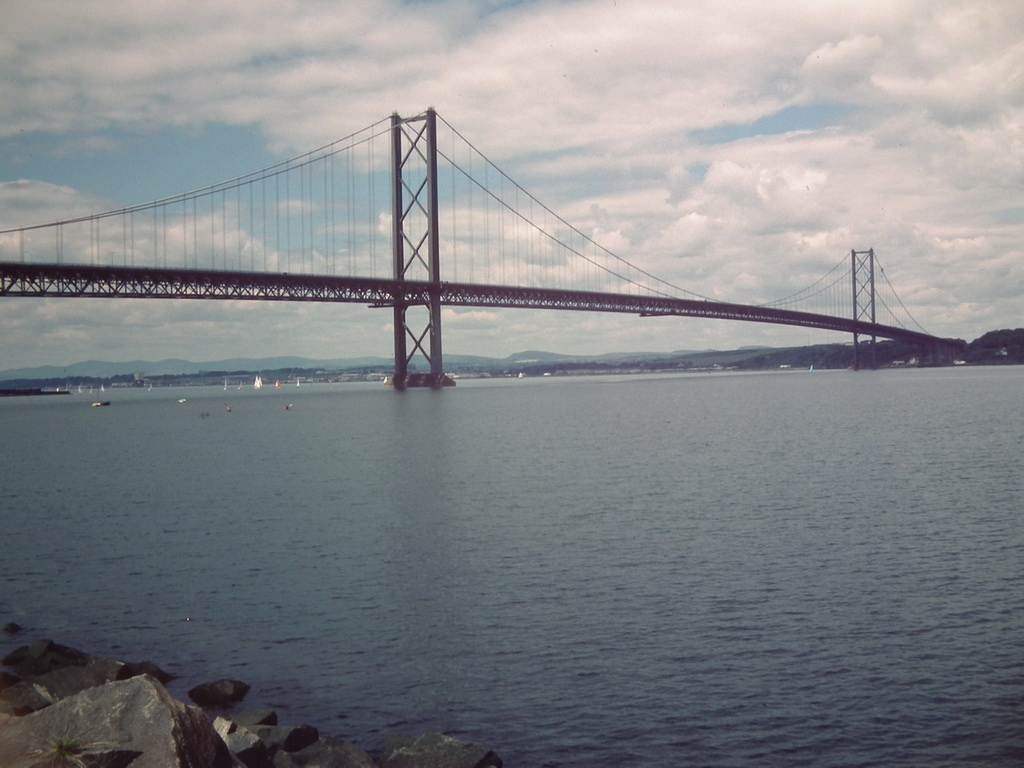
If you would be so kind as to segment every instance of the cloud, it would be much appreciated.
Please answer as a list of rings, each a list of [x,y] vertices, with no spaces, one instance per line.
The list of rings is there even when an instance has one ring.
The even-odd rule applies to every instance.
[[[1019,326],[1024,304],[1019,268],[1024,204],[1024,42],[1024,6],[999,0],[908,0],[898,3],[715,4],[658,0],[641,4],[544,0],[527,3],[263,0],[182,3],[163,0],[112,8],[107,0],[7,4],[0,44],[0,157],[31,145],[60,169],[60,156],[116,153],[119,134],[217,126],[254,126],[279,158],[326,144],[398,111],[411,115],[430,105],[529,191],[603,246],[674,284],[713,298],[757,302],[785,296],[817,279],[854,248],[873,247],[913,315],[931,332],[973,338],[994,325]],[[611,317],[458,310],[447,319],[446,350],[506,354],[548,338],[552,322],[562,323],[559,341],[592,351],[613,351],[626,345],[691,347],[666,325]],[[50,220],[108,207],[86,185],[46,184],[34,179],[0,178],[0,228],[27,220]],[[326,339],[336,335],[331,308],[294,312],[263,306],[263,334],[236,343],[292,353],[298,317]],[[676,325],[700,347],[807,338],[804,331],[753,325],[688,321]],[[253,320],[252,310],[226,305],[201,309],[208,322],[172,343],[203,335],[218,345],[245,338],[233,316]],[[343,311],[358,330],[354,346],[388,353],[387,313]],[[172,302],[154,315],[171,328],[175,312],[200,313]],[[89,324],[69,306],[68,322]],[[131,309],[146,334],[159,334]],[[0,239],[4,255],[17,246]]]
[[[837,92],[847,93],[870,86],[871,71],[884,50],[884,43],[878,35],[865,35],[861,34],[836,42],[826,42],[806,57],[802,66],[802,73],[809,85],[813,86],[822,96]]]

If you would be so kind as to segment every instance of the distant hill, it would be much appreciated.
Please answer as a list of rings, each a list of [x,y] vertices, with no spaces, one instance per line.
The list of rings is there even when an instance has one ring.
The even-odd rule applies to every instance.
[[[236,358],[198,363],[180,359],[168,359],[157,361],[138,360],[122,362],[96,361],[84,361],[64,366],[44,366],[9,370],[0,372],[0,382],[19,380],[50,380],[64,378],[112,378],[141,372],[148,376],[191,375],[212,371],[254,371],[323,368],[332,370],[337,368],[392,364],[392,358],[367,357],[338,360],[315,360],[299,357],[283,356],[266,358]]]
[[[188,376],[214,372],[241,372],[311,370],[341,371],[365,368],[391,367],[394,358],[373,356],[335,359],[314,359],[292,356],[262,358],[236,358],[199,362],[181,359],[141,360],[118,362],[90,360],[62,366],[43,366],[0,371],[0,383],[51,380],[56,381],[84,379],[109,379],[141,373],[148,377],[163,376]],[[529,350],[500,358],[468,355],[446,354],[444,358],[447,367],[462,368],[486,367],[491,368],[529,364],[575,361],[643,359],[659,356],[659,353],[615,353],[598,356],[577,356],[533,350]]]
[[[1024,364],[1024,328],[1008,329],[990,331],[969,344],[964,359],[968,364],[987,365],[1016,364]]]
[[[846,343],[785,348],[745,347],[735,350],[611,353],[593,356],[560,354],[536,350],[525,350],[503,358],[450,354],[444,357],[446,371],[456,373],[491,375],[537,375],[548,372],[601,372],[656,371],[725,368],[760,370],[784,367],[825,369],[847,368],[853,364],[853,345]],[[391,357],[366,357],[320,360],[291,356],[262,358],[236,358],[202,362],[174,359],[155,361],[136,360],[123,362],[85,361],[65,366],[42,366],[0,372],[0,387],[52,386],[130,378],[139,372],[147,378],[277,372],[282,376],[311,371],[348,372],[387,371],[394,365]],[[963,358],[970,365],[1024,364],[1024,329],[991,331],[967,345]],[[921,354],[913,345],[881,340],[875,349],[878,366],[910,364]]]

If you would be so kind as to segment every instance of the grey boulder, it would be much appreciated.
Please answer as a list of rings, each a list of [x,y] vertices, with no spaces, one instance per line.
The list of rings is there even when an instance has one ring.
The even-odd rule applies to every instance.
[[[400,736],[391,737],[386,741],[384,754],[381,763],[381,768],[502,768],[502,760],[491,751],[477,745],[461,741],[442,734],[433,733],[424,735],[417,739]]]
[[[78,764],[113,767],[130,764],[132,768],[240,768],[241,764],[231,753],[201,710],[173,699],[158,681],[145,675],[88,689],[37,712],[7,721],[0,729],[0,764],[6,768],[31,768],[40,764]]]
[[[195,703],[203,707],[227,707],[242,700],[250,689],[249,685],[241,681],[230,679],[222,679],[217,681],[200,684],[189,690],[188,695]]]

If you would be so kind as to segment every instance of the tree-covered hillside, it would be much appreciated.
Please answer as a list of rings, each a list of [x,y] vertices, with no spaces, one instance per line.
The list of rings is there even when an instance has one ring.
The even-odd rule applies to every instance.
[[[1007,364],[1024,364],[1024,328],[1008,329],[990,331],[969,344],[964,359],[970,364],[992,365]]]

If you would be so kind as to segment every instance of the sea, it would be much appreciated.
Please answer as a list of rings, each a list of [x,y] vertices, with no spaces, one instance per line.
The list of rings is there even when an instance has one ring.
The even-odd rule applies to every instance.
[[[178,676],[168,687],[181,700],[194,684],[230,676],[253,686],[241,709],[274,707],[282,723],[306,723],[375,752],[389,736],[442,732],[493,749],[509,768],[815,766],[1024,766],[1024,367],[864,370],[460,380],[454,389],[397,392],[372,384],[107,390],[108,407],[89,407],[100,393],[0,400],[0,622],[25,626],[18,636],[0,638],[3,652],[42,636],[99,655],[156,663]]]

